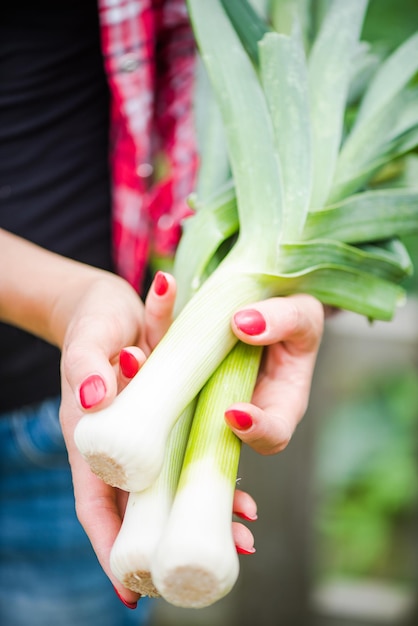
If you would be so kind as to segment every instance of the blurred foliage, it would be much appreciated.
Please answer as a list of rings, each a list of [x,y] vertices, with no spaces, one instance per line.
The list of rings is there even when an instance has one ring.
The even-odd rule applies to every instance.
[[[321,501],[317,518],[318,531],[321,548],[321,567],[327,574],[362,575],[402,577],[408,568],[405,564],[408,559],[408,528],[415,505],[418,491],[417,460],[416,454],[418,402],[418,372],[414,368],[365,382],[363,389],[359,389],[355,397],[341,404],[326,421],[326,427],[321,434],[317,454],[317,482],[320,487]]]
[[[370,0],[363,30],[363,38],[364,40],[385,45],[389,50],[393,49],[405,39],[416,31],[418,27],[418,2],[415,0]]]
[[[374,186],[389,187],[387,186],[395,187],[418,186],[418,154],[412,153],[396,161],[391,163],[380,172],[374,181]],[[418,295],[418,238],[416,233],[407,237],[403,237],[402,240],[411,258],[413,269],[413,274],[404,281],[403,286],[409,294]]]
[[[392,50],[410,35],[416,31],[418,24],[418,4],[416,0],[369,0],[368,8],[362,34],[362,39],[384,48],[388,51]],[[269,15],[275,27],[281,32],[290,30],[294,8],[297,7],[300,16],[307,12],[309,23],[304,25],[312,32],[317,30],[322,18],[332,0],[251,0],[252,5],[263,15]]]
[[[410,236],[410,237],[402,239],[412,260],[413,265],[414,269],[414,274],[405,281],[404,286],[408,293],[417,296],[418,294],[418,237],[414,236]]]
[[[320,502],[316,518],[319,547],[319,568],[321,576],[366,576],[401,579],[412,577],[414,573],[413,563],[415,558],[411,551],[411,538],[418,491],[417,462],[418,384],[418,371],[412,367],[404,371],[395,372],[388,377],[373,378],[372,373],[353,397],[343,402],[325,421],[324,431],[320,433],[317,454],[317,480]],[[414,0],[370,0],[362,37],[371,43],[375,51],[385,56],[405,39],[418,29],[418,2]],[[418,185],[418,154],[414,153],[390,166],[390,171],[381,172],[381,179],[374,181],[376,185],[402,186],[406,184]],[[418,237],[412,236],[403,240],[411,257],[416,272],[404,283],[409,294],[418,294]]]

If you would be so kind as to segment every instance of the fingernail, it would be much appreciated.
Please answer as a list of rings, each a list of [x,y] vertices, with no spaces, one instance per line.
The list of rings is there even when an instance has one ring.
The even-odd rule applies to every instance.
[[[240,311],[235,314],[234,319],[236,326],[242,331],[251,336],[255,336],[260,334],[265,331],[266,327],[266,322],[264,318],[258,310],[252,309],[248,309],[246,310]]]
[[[245,513],[241,512],[235,511],[235,515],[239,517],[244,520],[252,522],[257,520],[258,518],[257,514],[256,514],[253,516],[246,515]]]
[[[248,413],[238,410],[232,409],[225,412],[225,416],[230,425],[234,428],[241,430],[248,430],[252,426],[253,422],[252,417]]]
[[[133,378],[139,370],[139,365],[137,360],[133,354],[127,350],[122,349],[119,356],[119,362],[121,370],[124,376],[128,378]]]
[[[236,546],[236,550],[238,554],[249,555],[253,554],[257,551],[256,550],[254,547],[250,549],[246,549],[239,546]]]
[[[163,272],[159,271],[158,271],[155,276],[154,281],[154,289],[155,293],[159,296],[162,296],[167,292],[169,284],[167,279]]]
[[[94,374],[84,380],[80,387],[79,394],[81,404],[83,408],[88,409],[98,404],[105,397],[106,391],[105,384],[101,376]]]
[[[132,610],[137,608],[138,601],[133,602],[129,602],[123,599],[122,597],[115,587],[114,586],[114,590],[119,599],[127,608],[132,609]]]

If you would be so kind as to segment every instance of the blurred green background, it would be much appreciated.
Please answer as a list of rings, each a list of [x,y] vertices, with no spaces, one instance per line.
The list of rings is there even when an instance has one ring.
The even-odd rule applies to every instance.
[[[385,372],[369,371],[323,420],[323,427],[319,434],[316,458],[316,479],[320,497],[320,504],[316,512],[316,527],[319,543],[318,570],[324,576],[377,576],[399,581],[410,581],[415,574],[413,564],[417,557],[410,544],[418,490],[417,457],[418,385],[417,360],[391,366],[391,355],[388,349]],[[385,52],[393,49],[407,37],[418,30],[418,3],[414,0],[375,0],[370,2],[362,38]],[[418,296],[418,237],[414,236],[404,240],[417,270],[404,284],[411,300]],[[407,160],[408,176],[413,184],[418,185],[418,155],[410,155]],[[417,319],[412,321],[412,326],[418,327]]]

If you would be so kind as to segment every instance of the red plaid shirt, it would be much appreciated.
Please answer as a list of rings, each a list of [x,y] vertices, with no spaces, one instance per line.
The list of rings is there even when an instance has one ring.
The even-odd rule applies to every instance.
[[[189,212],[185,201],[194,184],[197,163],[192,112],[192,97],[194,73],[195,46],[187,15],[185,0],[99,0],[99,6],[104,60],[112,97],[111,112],[111,167],[113,182],[113,234],[114,254],[117,271],[139,290],[150,253],[169,255],[173,253],[180,237],[180,222]],[[155,157],[165,154],[166,169],[164,175],[157,183],[153,183]]]

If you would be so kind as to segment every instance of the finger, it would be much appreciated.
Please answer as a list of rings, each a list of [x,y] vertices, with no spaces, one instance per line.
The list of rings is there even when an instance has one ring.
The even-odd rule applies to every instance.
[[[93,318],[89,316],[81,317],[74,323],[69,332],[64,344],[61,362],[61,368],[62,378],[67,381],[78,401],[80,407],[84,410],[93,410],[109,405],[114,398],[118,390],[118,382],[114,367],[117,363],[121,346],[136,339],[135,332],[125,332],[123,326],[115,324],[115,318],[111,316],[100,315]],[[137,334],[141,326],[140,322],[126,321],[126,327],[131,329],[135,328]]]
[[[310,351],[316,350],[322,337],[324,314],[323,306],[319,301],[309,295],[301,294],[297,294],[287,297],[273,298],[256,303],[249,308],[239,310],[234,316],[232,322],[232,329],[240,340],[255,345],[271,345],[278,342],[289,342],[291,352]]]
[[[289,443],[298,424],[306,412],[309,400],[311,384],[316,358],[316,351],[292,354],[286,343],[278,343],[267,348],[251,403],[236,403],[230,406],[225,414],[226,421],[238,437],[245,443],[251,446],[255,451],[265,455],[281,452]]]
[[[73,394],[68,384],[64,380],[62,388],[62,401],[60,409],[60,421],[68,453],[72,476],[77,516],[89,539],[103,569],[111,581],[118,595],[127,603],[136,603],[138,595],[126,589],[114,575],[110,567],[110,552],[122,524],[122,515],[126,505],[127,495],[109,486],[91,472],[90,468],[79,452],[74,441],[74,427],[80,412]]]
[[[107,485],[97,477],[92,474],[88,467],[82,467],[85,462],[81,459],[72,464],[76,510],[78,518],[86,532],[102,567],[112,583],[120,598],[128,604],[134,604],[138,601],[139,595],[127,589],[123,585],[114,575],[110,566],[110,553],[120,529],[122,521],[118,504],[117,490]],[[83,488],[77,488],[81,484]]]
[[[272,455],[282,451],[286,448],[290,441],[297,426],[297,422],[292,411],[285,415],[280,415],[280,406],[274,407],[275,411],[274,413],[263,411],[254,405],[237,404],[226,411],[225,416],[227,423],[238,437],[257,452],[264,455]]]
[[[256,451],[264,455],[280,453],[289,443],[298,424],[304,415],[308,405],[311,385],[317,354],[315,350],[303,352],[298,350],[292,352],[292,344],[284,342],[275,344],[265,349],[264,358],[252,399],[252,403],[235,403],[228,408],[225,414],[226,421],[238,437]]]
[[[155,276],[148,293],[145,302],[145,316],[146,332],[147,342],[152,350],[167,331],[172,322],[173,312],[176,294],[176,286],[174,277],[165,272],[158,271]]]
[[[138,372],[146,360],[146,356],[143,350],[135,346],[130,346],[121,350],[119,357],[118,393],[120,393],[127,385],[130,381]]]
[[[247,555],[255,553],[254,538],[251,532],[247,527],[240,523],[232,522],[232,529],[233,539],[238,553]]]
[[[237,403],[229,407],[225,415],[227,422],[240,439],[261,454],[274,454],[284,449],[288,444],[308,405],[311,383],[318,350],[322,335],[324,314],[322,305],[313,297],[302,295],[297,295],[284,298],[275,298],[257,303],[251,308],[238,312],[233,321],[233,327],[238,337],[246,342],[268,346],[265,350],[257,383],[251,403]]]
[[[238,516],[248,521],[255,521],[257,518],[257,506],[253,498],[247,493],[243,491],[236,489],[234,494],[233,507],[233,513]]]

